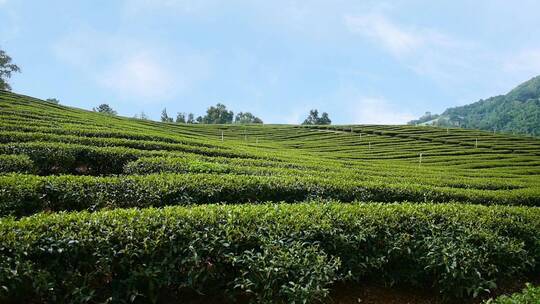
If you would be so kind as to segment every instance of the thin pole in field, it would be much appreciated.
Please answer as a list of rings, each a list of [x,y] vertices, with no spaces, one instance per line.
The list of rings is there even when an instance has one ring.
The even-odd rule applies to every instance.
[[[368,148],[371,149],[371,142],[368,143]]]
[[[446,131],[447,134],[449,134],[449,128],[447,128]]]
[[[224,133],[225,132],[221,131],[221,140],[223,143],[224,139]]]
[[[423,154],[421,152],[419,155],[419,165],[423,164],[422,163],[422,158]]]
[[[475,142],[475,148],[478,148],[478,140],[476,137]]]

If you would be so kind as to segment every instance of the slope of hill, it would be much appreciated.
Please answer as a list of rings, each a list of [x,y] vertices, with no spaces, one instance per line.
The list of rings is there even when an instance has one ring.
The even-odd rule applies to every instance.
[[[540,140],[472,130],[406,126],[183,125],[162,123],[111,116],[57,105],[21,95],[0,91],[0,293],[1,302],[160,302],[171,303],[171,298],[188,302],[199,294],[214,295],[222,293],[233,299],[257,302],[316,302],[326,299],[334,282],[371,281],[430,287],[445,297],[473,297],[494,289],[495,283],[520,277],[540,268]]]
[[[409,122],[409,124],[425,124],[441,126],[457,126],[465,128],[486,130],[491,131],[523,134],[533,136],[540,136],[540,75],[534,78],[520,85],[505,95],[496,96],[467,105],[448,109],[440,115],[434,116],[426,116],[418,120]]]

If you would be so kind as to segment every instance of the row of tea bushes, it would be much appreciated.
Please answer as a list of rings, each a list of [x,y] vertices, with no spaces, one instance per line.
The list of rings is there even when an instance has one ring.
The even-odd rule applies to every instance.
[[[540,194],[532,189],[520,189],[512,191],[465,190],[408,184],[387,184],[382,181],[362,181],[358,182],[342,179],[330,179],[314,177],[276,176],[254,176],[227,174],[158,174],[98,177],[88,176],[41,176],[18,174],[0,175],[0,216],[12,215],[23,216],[42,211],[83,210],[96,210],[107,208],[151,207],[213,203],[258,203],[268,201],[297,202],[315,198],[326,199],[334,199],[346,202],[357,200],[389,203],[408,201],[439,203],[457,201],[469,203],[521,205],[540,206]]]
[[[141,303],[159,301],[164,293],[182,299],[193,290],[208,295],[224,292],[232,298],[247,298],[257,303],[300,303],[322,301],[333,282],[365,280],[438,289],[445,297],[472,297],[482,295],[496,288],[499,281],[540,271],[540,209],[531,207],[482,206],[454,204],[374,204],[304,203],[299,204],[229,205],[207,205],[195,207],[170,207],[162,209],[123,209],[95,212],[43,214],[21,219],[5,218],[0,220],[0,299],[3,303],[44,302],[62,303],[111,301],[118,303],[134,301]]]
[[[485,302],[485,304],[536,304],[540,303],[540,286],[536,287],[529,283],[528,283],[524,289],[521,292],[515,293],[509,296],[505,295],[498,297],[495,299],[491,299]]]
[[[0,174],[13,172],[18,173],[32,173],[36,171],[36,169],[33,162],[28,156],[24,155],[0,155]]]

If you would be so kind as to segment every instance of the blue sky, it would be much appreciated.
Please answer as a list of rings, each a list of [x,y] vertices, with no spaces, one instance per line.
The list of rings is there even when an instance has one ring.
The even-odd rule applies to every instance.
[[[13,91],[41,98],[59,98],[62,104],[90,109],[101,103],[108,103],[122,115],[132,116],[143,111],[156,120],[165,106],[172,116],[177,112],[193,112],[199,116],[211,105],[221,101],[234,111],[250,111],[268,123],[300,123],[312,107],[328,112],[335,123],[403,123],[428,111],[440,112],[448,107],[461,105],[506,92],[518,84],[540,73],[540,2],[495,0],[461,1],[344,1],[298,1],[278,0],[268,1],[202,0],[60,1],[0,0],[0,45],[23,70],[11,80]]]

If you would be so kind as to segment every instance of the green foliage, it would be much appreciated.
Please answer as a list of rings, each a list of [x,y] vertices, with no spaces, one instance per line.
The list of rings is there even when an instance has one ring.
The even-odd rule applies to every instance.
[[[199,123],[208,124],[232,124],[234,115],[232,111],[228,111],[225,105],[219,103],[215,105],[217,106],[212,106],[208,108],[205,116],[201,117],[198,120]]]
[[[44,101],[49,102],[55,104],[59,104],[60,102],[58,99],[54,98],[49,98]]]
[[[535,304],[540,303],[540,287],[535,287],[531,284],[527,282],[526,286],[521,293],[516,293],[510,296],[504,295],[499,297],[495,299],[491,299],[485,302],[487,304]]]
[[[0,49],[0,90],[4,90],[9,91],[11,90],[11,87],[7,81],[12,75],[12,73],[16,72],[20,72],[20,68],[15,64],[12,63],[12,58],[8,55],[7,55],[5,51]]]
[[[176,118],[175,122],[178,123],[186,123],[186,115],[187,114],[178,112]]]
[[[173,118],[168,116],[166,108],[164,108],[161,115],[161,121],[163,122],[167,122],[171,123],[173,122]]]
[[[375,277],[388,284],[408,284],[419,287],[433,287],[448,297],[481,294],[493,289],[499,280],[526,273],[538,267],[539,249],[540,211],[534,208],[487,207],[455,205],[400,205],[312,203],[295,205],[280,204],[268,205],[202,206],[193,208],[137,209],[86,213],[44,214],[19,220],[7,219],[0,221],[0,288],[0,296],[5,300],[24,302],[42,301],[59,303],[80,301],[101,302],[110,297],[121,303],[131,298],[146,302],[157,302],[165,290],[175,289],[181,295],[184,289],[193,289],[206,295],[224,291],[234,298],[247,296],[255,303],[300,303],[321,300],[328,292],[329,284],[335,281],[363,280]]]
[[[141,111],[140,114],[136,114],[135,113],[134,118],[144,120],[150,120],[150,119],[144,111]]]
[[[331,121],[327,113],[325,112],[322,113],[321,117],[319,117],[319,115],[318,110],[315,109],[311,110],[308,116],[301,125],[330,125]]]
[[[439,290],[446,298],[483,296],[500,282],[540,270],[539,208],[518,205],[540,206],[540,142],[535,139],[452,128],[356,125],[352,126],[231,124],[193,124],[193,115],[184,116],[186,123],[162,123],[97,114],[3,91],[0,95],[0,234],[0,302],[27,303],[119,302],[154,303],[183,299],[196,292],[212,295],[223,292],[232,299],[244,299],[259,303],[307,303],[325,301],[333,281],[372,281]],[[219,119],[232,113],[225,109],[210,111]],[[367,204],[347,204],[358,200]],[[269,201],[286,203],[264,204]]]
[[[28,156],[24,155],[0,155],[0,174],[9,172],[26,173],[31,173],[35,172],[34,164]]]
[[[214,163],[200,160],[192,157],[185,157],[181,158],[142,158],[130,163],[126,164],[124,168],[124,174],[141,174],[164,173],[227,173],[233,170],[230,167],[223,164]]]
[[[261,119],[253,115],[252,113],[248,112],[240,112],[236,114],[234,122],[240,124],[262,124],[263,122]]]
[[[430,112],[425,112],[425,114],[418,119],[409,121],[407,124],[412,125],[416,125],[426,123],[436,119],[440,117],[441,116],[437,114],[433,114]]]
[[[0,215],[26,215],[44,210],[58,211],[67,210],[95,210],[104,208],[137,207],[215,203],[224,203],[278,201],[298,202],[313,198],[334,199],[349,203],[354,200],[388,202],[405,201],[429,201],[442,202],[459,201],[472,203],[540,206],[540,197],[537,191],[521,191],[511,194],[503,192],[481,191],[446,191],[427,186],[413,186],[404,184],[388,185],[384,181],[368,182],[357,182],[350,180],[337,180],[326,178],[277,175],[272,176],[256,175],[223,174],[229,172],[234,173],[230,166],[188,161],[184,163],[164,164],[168,166],[173,165],[178,172],[193,172],[180,174],[156,174],[103,177],[81,176],[48,176],[12,175],[0,176]],[[144,173],[149,171],[164,170],[163,162],[158,160],[136,162],[126,166],[126,172]],[[116,168],[121,165],[115,161]],[[25,185],[19,184],[25,179]],[[210,172],[205,174],[195,172]]]
[[[113,116],[117,115],[117,113],[110,105],[106,104],[100,104],[98,107],[94,108],[93,109],[94,112],[97,112]]]
[[[56,174],[63,173],[95,175],[117,173],[121,173],[125,164],[136,159],[140,156],[151,154],[134,149],[119,147],[110,147],[96,148],[91,146],[57,143],[53,145],[48,143],[44,143],[28,142],[30,143],[10,144],[0,145],[0,153],[13,154],[23,154],[28,156],[37,168],[40,174]]]
[[[420,123],[435,119],[433,125],[448,127],[460,127],[472,129],[478,129],[499,132],[516,133],[536,136],[540,136],[540,76],[538,76],[520,85],[507,94],[493,97],[467,105],[448,109],[440,115],[431,115],[428,117],[424,116],[418,120],[411,121],[409,124]]]

